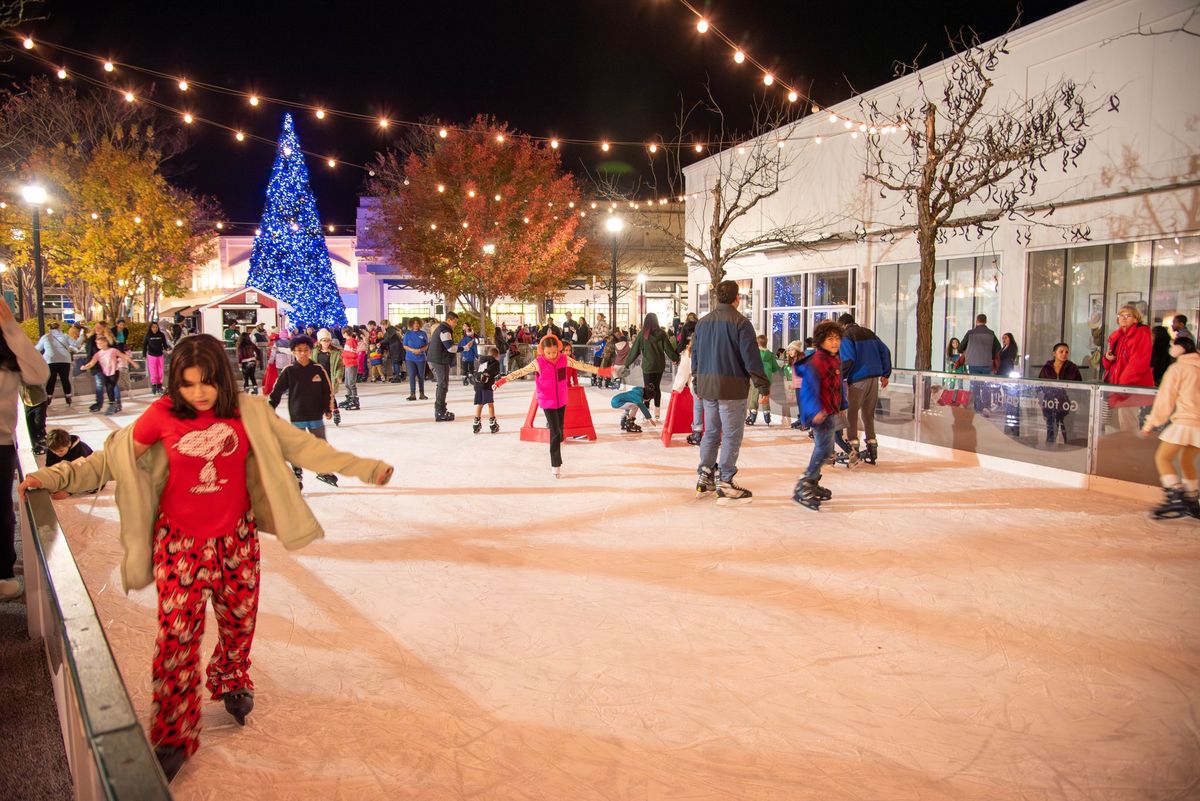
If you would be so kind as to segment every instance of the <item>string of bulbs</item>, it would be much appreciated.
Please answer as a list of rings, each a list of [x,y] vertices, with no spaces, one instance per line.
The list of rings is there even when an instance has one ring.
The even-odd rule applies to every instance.
[[[230,133],[239,142],[250,140],[274,146],[274,141],[199,115],[191,110],[178,108],[148,97],[139,97],[132,89],[121,88],[79,72],[68,72],[67,68],[33,52],[37,47],[43,47],[99,63],[107,75],[114,75],[118,68],[173,82],[182,94],[197,89],[244,99],[253,108],[268,104],[309,113],[318,121],[336,117],[358,121],[368,121],[382,130],[397,127],[428,131],[445,140],[451,133],[473,133],[469,129],[452,125],[435,125],[390,117],[371,115],[248,92],[221,85],[174,75],[55,43],[37,40],[27,36],[19,36],[20,48],[5,44],[0,46],[41,63],[62,81],[72,77],[117,93],[128,103],[143,102],[177,115],[186,125],[205,124]],[[603,152],[610,152],[614,146],[645,148],[652,156],[665,149],[689,150],[699,155],[707,151],[721,150],[740,144],[739,140],[681,143],[670,143],[655,135],[648,141],[618,140],[512,134],[557,149],[564,145],[597,146]],[[811,104],[815,114],[821,106],[798,90],[779,80],[756,59],[734,44],[732,40],[705,18],[686,0],[679,1],[698,18],[697,28],[702,33],[711,32],[733,48],[735,62],[747,61],[763,71],[765,84],[777,83],[788,91],[788,100],[795,102],[802,97]],[[348,166],[370,173],[370,166],[303,149],[306,155],[325,163],[329,168]],[[889,133],[898,126],[888,126],[877,131],[866,124],[847,117],[833,115],[849,130]],[[810,140],[820,144],[824,136],[793,137]],[[498,143],[503,144],[504,135],[497,135]]]

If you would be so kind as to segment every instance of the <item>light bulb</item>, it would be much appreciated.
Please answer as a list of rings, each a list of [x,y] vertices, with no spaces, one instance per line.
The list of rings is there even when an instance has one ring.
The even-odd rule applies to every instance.
[[[329,225],[328,228],[329,233],[334,233],[335,227],[334,225]]]
[[[431,223],[430,226],[430,230],[437,230],[437,226],[436,223]]]
[[[444,184],[438,184],[437,186],[437,190],[440,194],[445,192],[445,188]]]
[[[294,231],[298,231],[299,227],[297,223],[293,221],[290,225],[291,230]]]
[[[495,137],[495,141],[499,144],[503,144],[505,140],[504,134],[497,134]]]
[[[463,221],[465,222],[462,222],[461,227],[465,229],[469,227],[469,225],[467,221]]]
[[[322,109],[316,109],[315,115],[317,119],[324,119],[327,113]]]
[[[57,72],[57,77],[61,80],[65,80],[67,77],[67,72],[64,68],[60,68]]]
[[[134,220],[135,224],[139,224],[142,222],[142,218],[139,216],[135,216]]]
[[[103,69],[107,72],[113,72],[115,68],[114,64],[110,61],[106,61],[103,65]]]
[[[494,200],[497,202],[501,201],[502,197],[500,194],[496,194],[495,196],[494,194]]]
[[[553,149],[559,149],[559,140],[556,138],[552,138],[550,141],[550,147]]]
[[[467,194],[469,198],[473,198],[476,196],[476,192],[474,189],[470,189]]]
[[[770,73],[765,73],[762,80],[765,85],[770,86],[774,83],[774,76]]]
[[[244,133],[240,131],[235,132],[235,137],[238,142],[243,141],[245,138]]]
[[[176,227],[182,227],[184,222],[180,219],[176,219],[175,222]]]
[[[438,133],[440,138],[444,139],[448,137],[448,130],[445,128],[441,128]]]
[[[285,145],[282,149],[283,155],[288,158],[292,153],[291,146]]]
[[[93,212],[92,214],[91,212],[91,219],[96,220],[98,220],[99,217],[98,213]]]
[[[178,86],[181,91],[187,91],[189,87],[188,81],[184,80],[179,80]]]
[[[877,133],[877,129],[874,126],[870,127],[869,132],[870,134],[874,135]]]
[[[814,141],[818,145],[822,143],[822,137],[820,136],[816,136]]]
[[[851,138],[853,139],[857,139],[858,135],[858,131],[852,131],[851,134]]]
[[[816,104],[814,103],[811,108],[813,114],[814,113],[815,114],[820,112],[821,111],[820,107]]]
[[[130,103],[134,102],[135,98],[134,93],[126,91],[124,95],[125,100]]]
[[[568,206],[569,208],[573,208],[576,206],[575,205],[574,201],[569,201]]]
[[[706,33],[709,29],[709,23],[702,17],[697,23],[696,27],[698,32],[702,34]]]
[[[745,54],[740,50],[734,52],[733,58],[736,63],[740,64],[745,61]]]
[[[798,94],[795,90],[791,90],[787,95],[789,102],[795,103],[798,99]]]
[[[330,168],[334,168],[336,166],[336,162],[335,159],[331,158],[327,160],[327,163]]]
[[[190,124],[194,121],[193,115],[186,113],[182,116],[185,123]]]
[[[867,125],[864,123],[860,123],[857,129],[861,132],[865,132],[867,129]]]
[[[844,127],[848,130],[852,128],[853,127],[853,123],[849,120],[845,120],[844,123]]]
[[[740,154],[744,154],[745,150],[744,146],[739,146],[736,151]]]
[[[530,218],[526,216],[526,217],[523,218],[523,221],[526,225],[527,224],[530,222]]]
[[[604,152],[608,152],[610,150],[610,146],[608,142],[602,142],[601,146],[601,150]]]
[[[696,153],[701,153],[703,150],[703,145],[699,143],[698,143],[694,145],[694,149]]]
[[[597,204],[596,202],[592,202],[590,205],[590,208],[595,209],[597,208]]]
[[[249,98],[249,104],[252,106],[259,106],[259,98],[255,95],[251,95]]]
[[[651,143],[648,148],[650,153],[653,154],[657,152],[658,148],[657,143]]]
[[[781,139],[782,140],[779,140],[777,144],[778,148],[782,149],[785,145],[785,141]]]
[[[24,48],[28,50],[32,50],[35,44],[31,37],[25,37],[22,43]]]
[[[217,222],[215,227],[219,230],[223,230],[224,226],[224,222]]]
[[[255,230],[255,236],[260,236],[262,232],[261,229],[256,227]]]
[[[389,121],[385,118],[379,118],[378,124],[380,128],[387,128],[389,125]]]

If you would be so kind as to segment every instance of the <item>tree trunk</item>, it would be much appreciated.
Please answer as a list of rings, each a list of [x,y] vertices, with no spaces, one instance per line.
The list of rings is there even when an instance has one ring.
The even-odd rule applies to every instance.
[[[918,242],[920,257],[920,277],[916,313],[915,369],[926,370],[931,369],[932,324],[935,288],[935,264],[936,260],[935,233],[924,221],[918,227]]]

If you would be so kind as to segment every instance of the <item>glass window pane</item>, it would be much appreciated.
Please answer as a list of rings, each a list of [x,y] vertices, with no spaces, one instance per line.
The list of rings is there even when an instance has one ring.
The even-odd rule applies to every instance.
[[[709,312],[709,297],[708,292],[709,288],[708,284],[703,283],[696,285],[696,310],[699,317]]]
[[[791,275],[777,276],[771,279],[772,305],[776,307],[799,307],[804,305],[804,289],[805,277],[804,273]]]
[[[787,342],[787,334],[785,327],[784,313],[780,312],[774,312],[770,315],[771,321],[770,342],[770,346],[773,351],[785,346]]]
[[[1154,244],[1154,287],[1151,299],[1152,322],[1170,327],[1175,315],[1183,315],[1188,318],[1187,328],[1195,335],[1197,328],[1197,319],[1200,315],[1200,236],[1164,240]]]
[[[974,325],[975,291],[975,258],[949,259],[946,269],[946,301],[945,314],[946,328],[952,337],[957,337],[960,341]],[[936,357],[932,363],[937,363]]]
[[[974,315],[985,314],[989,320],[989,326],[996,330],[998,335],[1007,332],[1016,336],[1018,332],[1013,330],[1015,321],[1001,320],[1000,307],[1000,265],[998,256],[984,256],[976,259],[975,296],[976,301]],[[1021,353],[1026,353],[1022,346]]]
[[[1028,258],[1026,314],[1027,324],[1023,348],[1031,356],[1026,362],[1025,377],[1036,377],[1055,344],[1061,340],[1062,334],[1063,282],[1065,250],[1030,252]],[[1073,359],[1083,367],[1079,357],[1088,353],[1087,348],[1078,351],[1072,344]]]
[[[875,280],[875,306],[873,319],[875,332],[893,353],[893,358],[896,358],[897,348],[896,338],[897,302],[897,275],[898,265],[877,265]]]
[[[896,367],[913,370],[915,363],[916,309],[920,275],[920,265],[916,262],[898,265],[897,318],[897,342],[893,354],[893,362]]]
[[[753,279],[737,279],[738,289],[741,300],[738,309],[743,315],[753,321],[754,317]]]
[[[790,342],[794,340],[800,340],[802,343],[805,337],[802,327],[802,314],[799,312],[789,312],[787,318],[786,341],[782,344],[785,346]]]
[[[1148,320],[1152,244],[1147,242],[1121,244],[1109,246],[1108,290],[1106,300],[1106,312],[1107,318],[1104,322],[1107,336],[1116,327],[1116,314],[1122,305],[1131,305],[1141,311],[1144,320]]]
[[[1105,311],[1103,302],[1104,294],[1106,248],[1102,245],[1067,250],[1066,273],[1064,292],[1063,323],[1064,340],[1070,346],[1071,360],[1079,365],[1084,381],[1095,382],[1099,380],[1099,366],[1105,343]],[[1034,353],[1030,363],[1038,359],[1038,368],[1052,357],[1051,349],[1055,343],[1051,343],[1044,350]]]
[[[838,270],[836,271],[820,272],[811,274],[811,305],[817,306],[848,305],[850,296],[850,270]]]

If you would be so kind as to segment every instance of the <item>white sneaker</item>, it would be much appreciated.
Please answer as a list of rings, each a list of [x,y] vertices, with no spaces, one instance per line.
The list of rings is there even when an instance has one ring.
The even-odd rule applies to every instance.
[[[24,589],[20,579],[14,577],[9,579],[0,580],[0,602],[15,600],[23,595]]]
[[[560,467],[551,467],[550,471],[552,476],[557,479],[561,477],[560,471]]]

